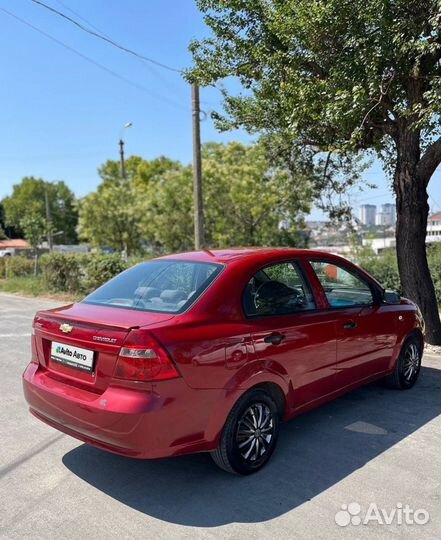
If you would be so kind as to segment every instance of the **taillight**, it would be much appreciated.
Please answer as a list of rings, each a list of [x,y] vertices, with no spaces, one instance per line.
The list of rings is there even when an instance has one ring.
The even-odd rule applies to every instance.
[[[166,351],[149,333],[139,330],[135,330],[130,332],[124,344],[119,353],[114,376],[115,378],[140,381],[154,381],[175,378],[180,376],[178,372]]]

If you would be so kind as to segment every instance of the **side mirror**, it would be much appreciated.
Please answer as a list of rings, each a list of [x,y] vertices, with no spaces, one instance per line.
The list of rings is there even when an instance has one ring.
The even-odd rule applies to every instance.
[[[401,298],[399,294],[395,291],[391,290],[385,290],[383,294],[383,302],[387,304],[396,305],[400,304],[401,302]]]

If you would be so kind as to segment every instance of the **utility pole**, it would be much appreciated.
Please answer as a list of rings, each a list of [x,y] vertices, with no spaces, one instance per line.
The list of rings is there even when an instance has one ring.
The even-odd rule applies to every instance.
[[[125,157],[124,156],[124,135],[125,129],[130,128],[133,126],[133,122],[128,122],[122,126],[120,132],[119,149],[120,147],[120,159],[121,175],[122,179],[126,179]]]
[[[49,250],[51,253],[53,250],[52,226],[51,214],[48,194],[47,183],[45,183],[44,187],[45,205],[46,217],[47,239]]]
[[[121,173],[121,177],[126,180],[125,160],[124,157],[124,140],[121,138],[119,141],[120,153]]]
[[[192,114],[193,136],[193,179],[194,201],[194,241],[195,249],[198,250],[204,247],[205,240],[202,188],[201,150],[200,127],[200,112],[199,87],[197,83],[192,83]]]

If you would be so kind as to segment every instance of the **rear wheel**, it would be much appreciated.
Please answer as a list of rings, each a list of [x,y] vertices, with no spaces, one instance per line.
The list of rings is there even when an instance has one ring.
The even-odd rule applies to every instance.
[[[391,388],[400,389],[410,389],[416,382],[419,375],[421,365],[422,353],[420,341],[415,337],[410,337],[405,342],[396,363],[395,368],[393,373],[385,379],[386,384]]]
[[[269,460],[276,446],[279,428],[279,414],[274,400],[264,391],[260,389],[255,389],[247,393],[235,404],[226,421],[218,448],[211,454],[214,461],[221,468],[229,472],[244,475],[253,473],[261,469]]]

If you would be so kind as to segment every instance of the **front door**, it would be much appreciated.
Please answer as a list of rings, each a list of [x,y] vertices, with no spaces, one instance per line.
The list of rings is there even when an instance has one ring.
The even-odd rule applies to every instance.
[[[335,324],[337,341],[337,352],[336,375],[338,388],[343,388],[386,370],[392,354],[396,339],[396,332],[394,315],[388,308],[380,303],[376,297],[373,287],[356,269],[333,261],[321,260],[309,261],[325,293],[329,306],[328,311]]]

